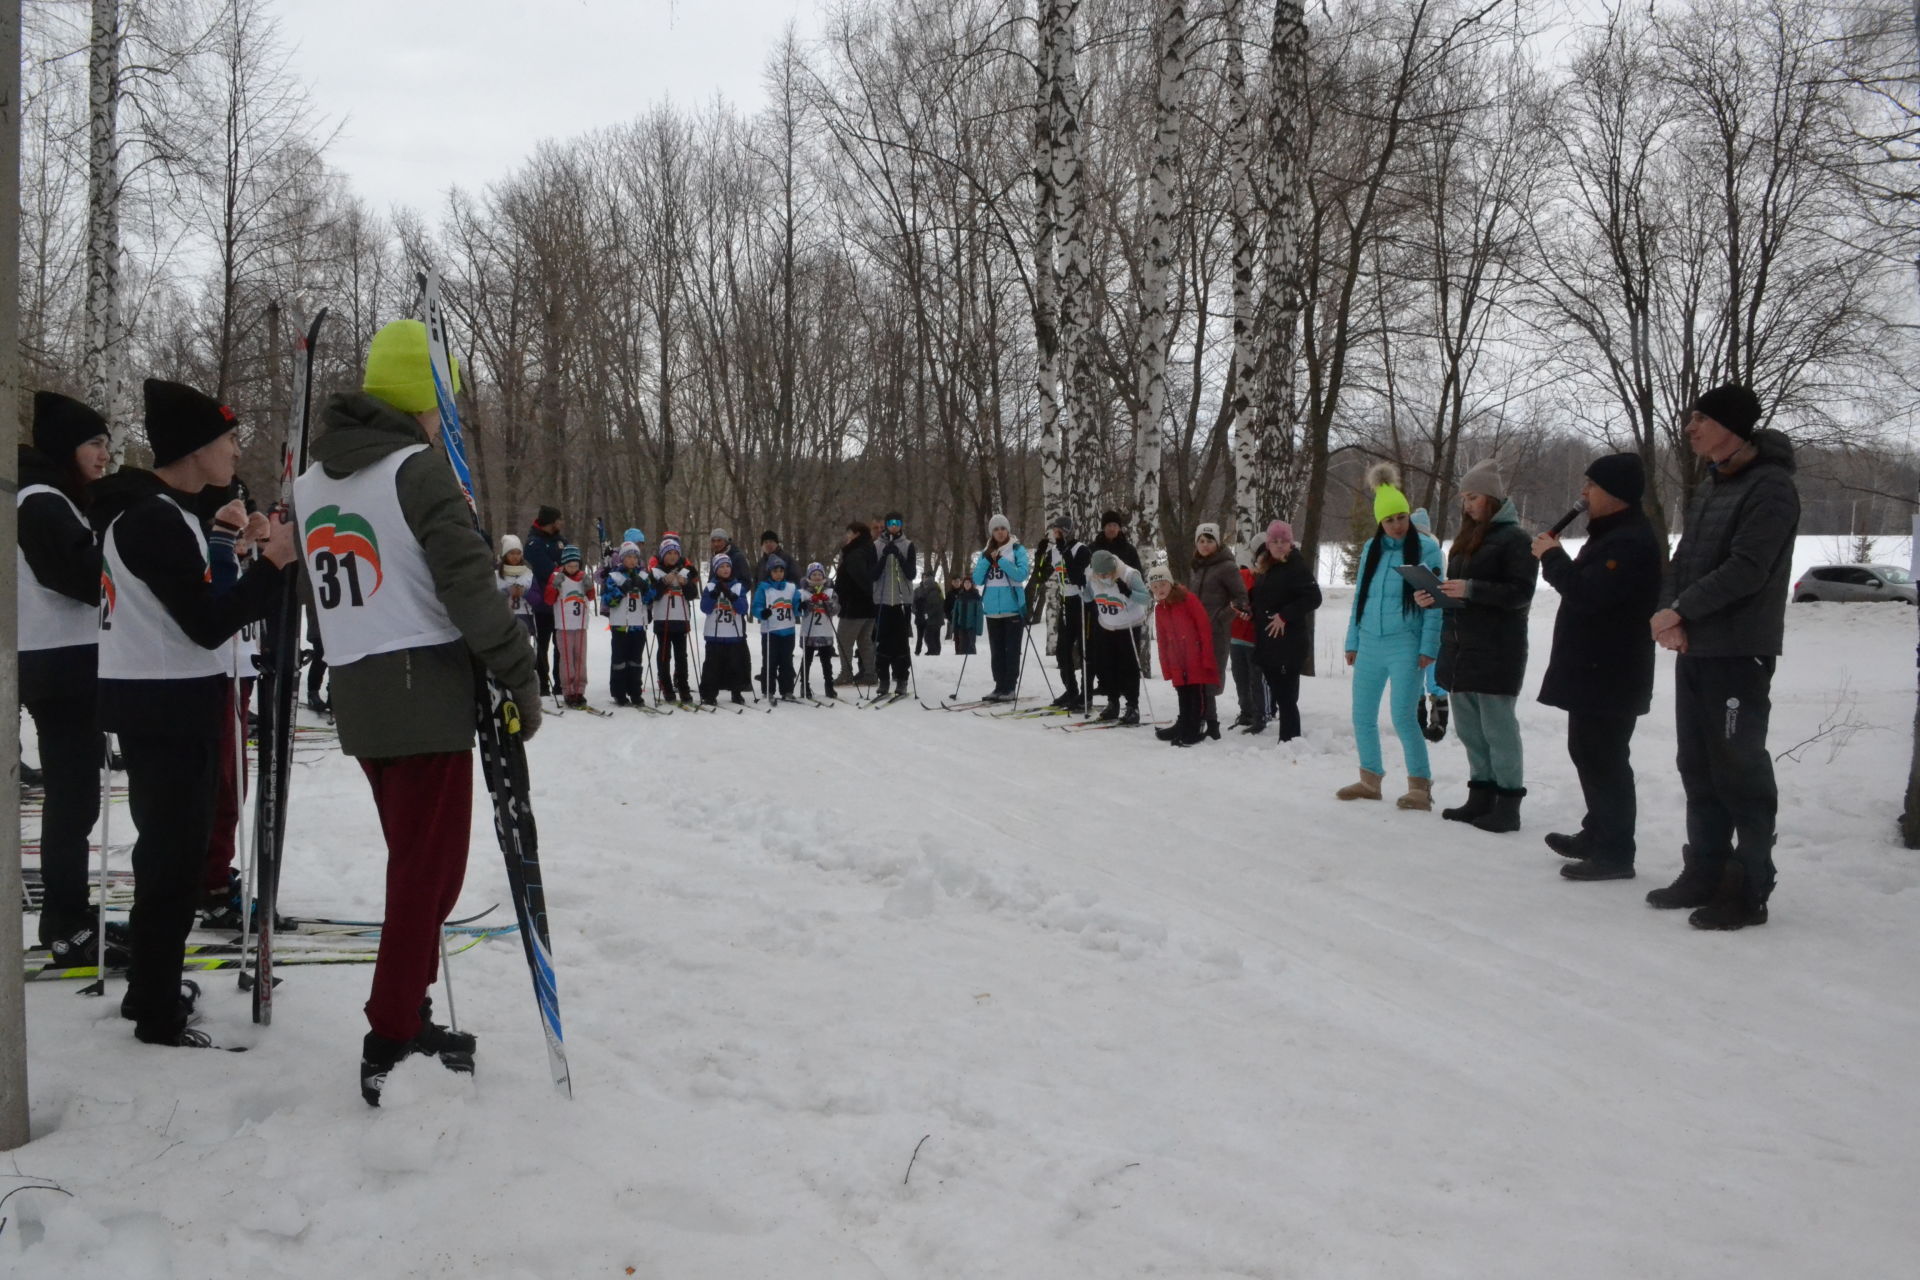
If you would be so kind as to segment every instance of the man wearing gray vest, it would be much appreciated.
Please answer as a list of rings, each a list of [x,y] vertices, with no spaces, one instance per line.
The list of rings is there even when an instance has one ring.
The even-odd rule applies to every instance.
[[[331,670],[333,704],[342,751],[358,760],[371,785],[387,844],[386,908],[366,1015],[371,1029],[362,1041],[361,1088],[366,1102],[377,1106],[388,1072],[402,1057],[431,1054],[455,1071],[472,1071],[475,1039],[432,1022],[427,990],[438,979],[439,935],[461,892],[469,850],[473,792],[477,663],[484,665],[517,700],[525,740],[540,726],[539,681],[531,648],[495,584],[490,547],[475,530],[466,500],[448,462],[434,447],[440,429],[424,324],[401,319],[383,327],[372,340],[362,392],[336,395],[325,405],[309,468],[296,480],[294,501],[304,563]]]

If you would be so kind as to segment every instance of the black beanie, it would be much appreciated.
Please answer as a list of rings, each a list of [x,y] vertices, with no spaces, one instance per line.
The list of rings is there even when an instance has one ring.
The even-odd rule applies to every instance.
[[[212,397],[183,384],[149,378],[144,382],[144,410],[146,431],[155,467],[166,466],[177,461],[237,428],[237,419],[232,409]]]
[[[780,540],[777,532],[770,530],[765,530],[761,535],[760,542],[773,542],[777,544]]]
[[[1124,530],[1124,521],[1120,512],[1113,510],[1109,510],[1102,513],[1101,520],[1103,528],[1106,524],[1122,525]]]
[[[111,434],[103,416],[82,402],[62,394],[46,391],[35,391],[33,406],[32,440],[35,448],[55,462],[63,465],[71,462],[73,452],[82,444],[97,437]]]
[[[904,518],[898,510],[887,512],[884,518],[884,523],[888,524],[899,523],[904,525]]]
[[[1762,409],[1757,397],[1751,389],[1741,384],[1730,383],[1703,393],[1694,405],[1695,410],[1712,419],[1744,440],[1751,439],[1753,431],[1762,416]]]
[[[550,526],[561,518],[561,511],[555,506],[543,505],[538,508],[534,523],[539,526]]]
[[[1645,476],[1641,457],[1635,453],[1615,453],[1596,459],[1586,470],[1586,476],[1605,492],[1630,505],[1638,505],[1645,491]]]

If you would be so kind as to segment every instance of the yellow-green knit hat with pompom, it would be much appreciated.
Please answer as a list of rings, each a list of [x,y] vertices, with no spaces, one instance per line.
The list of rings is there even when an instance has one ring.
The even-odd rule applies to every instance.
[[[363,386],[365,392],[405,413],[417,414],[434,409],[438,403],[432,373],[426,324],[416,319],[401,319],[388,323],[375,334],[369,348]],[[459,362],[449,355],[454,393],[461,389]]]
[[[1394,516],[1410,514],[1412,508],[1407,496],[1399,487],[1400,477],[1398,469],[1388,462],[1380,462],[1369,468],[1366,478],[1368,486],[1374,490],[1373,511],[1377,523]]]

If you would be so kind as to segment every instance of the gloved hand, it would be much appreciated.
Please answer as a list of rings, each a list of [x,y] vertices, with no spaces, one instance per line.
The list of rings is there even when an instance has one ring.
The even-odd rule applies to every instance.
[[[542,703],[537,683],[530,683],[523,687],[510,692],[520,719],[519,739],[523,743],[530,742],[539,730],[543,720]]]

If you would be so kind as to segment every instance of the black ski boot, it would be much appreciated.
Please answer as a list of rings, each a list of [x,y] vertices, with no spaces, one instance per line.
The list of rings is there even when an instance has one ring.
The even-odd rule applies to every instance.
[[[1128,699],[1125,710],[1118,720],[1120,724],[1126,726],[1138,726],[1140,722],[1137,699]]]
[[[90,918],[54,923],[50,927],[43,916],[40,943],[47,948],[56,967],[98,966],[101,962],[101,945],[96,933],[97,922]],[[108,969],[125,969],[130,961],[130,942],[123,924],[108,923],[105,939],[105,964]]]
[[[201,990],[197,983],[189,979],[181,979],[175,1018],[160,1027],[137,1023],[138,1014],[133,1006],[131,989],[124,995],[120,1008],[120,1015],[125,1020],[136,1021],[136,1036],[147,1043],[174,1043],[165,1037],[188,1027],[194,1019]]]
[[[457,1031],[432,1021],[432,1002],[429,996],[423,1000],[420,1009],[421,1025],[414,1042],[417,1051],[438,1057],[448,1069],[469,1074],[474,1068],[474,1055],[477,1051],[477,1037],[469,1032]]]
[[[1691,846],[1682,846],[1683,868],[1679,876],[1668,886],[1650,891],[1646,896],[1647,904],[1658,909],[1688,909],[1704,907],[1712,901],[1721,878],[1718,867],[1695,855]]]
[[[1095,717],[1096,721],[1104,723],[1116,721],[1121,718],[1120,701],[1119,696],[1110,696],[1104,709]]]
[[[1527,793],[1526,788],[1508,789],[1495,787],[1492,804],[1487,812],[1471,820],[1474,827],[1490,833],[1511,833],[1521,829],[1520,802]]]
[[[22,788],[35,789],[43,787],[44,781],[42,770],[26,764],[23,760],[19,766],[20,781]]]
[[[200,927],[209,931],[239,933],[244,930],[245,924],[242,903],[242,883],[238,871],[229,870],[228,881],[224,888],[208,891],[202,900]]]
[[[737,706],[744,705],[746,700],[742,692],[736,690],[731,693],[732,704]]]
[[[389,1073],[398,1062],[415,1052],[415,1042],[391,1039],[370,1031],[363,1037],[363,1053],[360,1068],[360,1087],[363,1098],[370,1106],[381,1106],[381,1097]]]
[[[1493,807],[1495,788],[1492,782],[1470,781],[1468,799],[1460,806],[1444,809],[1441,815],[1444,819],[1471,823],[1490,811]]]

